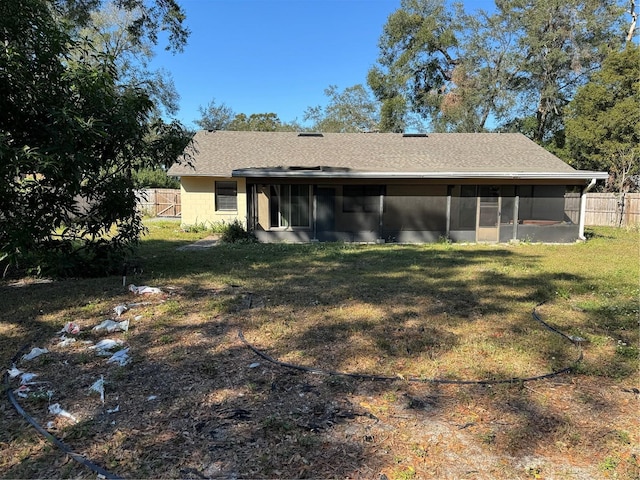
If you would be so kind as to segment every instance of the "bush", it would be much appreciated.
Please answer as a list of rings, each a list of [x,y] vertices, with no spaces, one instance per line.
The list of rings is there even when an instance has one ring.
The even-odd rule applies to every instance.
[[[226,243],[252,243],[256,241],[256,239],[254,235],[246,231],[244,227],[239,220],[235,219],[232,223],[226,224],[222,232],[221,240]]]

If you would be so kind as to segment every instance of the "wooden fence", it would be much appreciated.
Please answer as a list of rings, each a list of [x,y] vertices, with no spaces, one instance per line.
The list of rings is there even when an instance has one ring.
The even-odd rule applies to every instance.
[[[624,195],[611,193],[588,193],[586,201],[585,221],[585,225],[612,226],[629,226],[640,225],[640,193],[628,193]]]
[[[640,193],[629,193],[623,196],[612,193],[588,193],[586,203],[585,226],[627,226],[640,225]],[[149,215],[163,217],[178,217],[181,213],[180,189],[147,189],[139,191],[139,208]],[[567,212],[573,221],[577,223],[580,206],[580,194],[567,194]]]
[[[138,198],[138,208],[147,215],[159,217],[179,217],[181,214],[181,197],[179,189],[145,189],[137,192]]]

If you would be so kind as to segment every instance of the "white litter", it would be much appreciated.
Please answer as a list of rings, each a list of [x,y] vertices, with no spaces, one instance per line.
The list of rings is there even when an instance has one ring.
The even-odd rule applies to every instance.
[[[25,385],[21,385],[18,389],[14,390],[14,392],[13,393],[22,398],[28,398],[28,393],[31,389],[29,387]]]
[[[134,317],[135,322],[136,321],[140,321],[143,317],[142,315],[138,315]]]
[[[22,385],[26,385],[30,384],[33,379],[38,376],[38,374],[32,373],[23,373],[20,378],[21,378],[20,383]]]
[[[64,348],[62,347],[67,347],[73,343],[77,342],[75,338],[68,338],[63,335],[61,338],[61,341],[55,346],[59,347]]]
[[[120,408],[118,404],[117,406],[112,409],[108,409],[107,408],[106,413],[110,414],[115,413],[120,411]]]
[[[125,305],[119,305],[115,307],[113,309],[117,316],[120,317],[122,314],[128,310],[128,307]]]
[[[49,430],[53,429],[55,426],[55,422],[51,421],[49,421],[48,423],[47,421],[46,428]]]
[[[100,380],[99,378],[90,388],[91,391],[94,391],[100,394],[100,397],[103,404],[104,404],[105,399],[104,398],[104,378],[101,374]]]
[[[146,400],[148,401],[152,401],[157,399],[158,398],[157,395],[152,395],[148,396]]]
[[[115,339],[103,339],[96,344],[87,348],[91,350],[96,350],[98,355],[102,356],[111,355],[110,351],[123,345],[123,341],[118,339],[114,340]]]
[[[256,362],[251,364],[250,363],[249,368],[256,368],[260,366],[260,362]]]
[[[94,327],[92,330],[98,332],[103,331],[107,331],[108,333],[112,333],[116,331],[128,331],[129,325],[129,320],[125,320],[120,322],[116,322],[113,320],[109,319],[102,322],[102,323]]]
[[[7,370],[8,374],[9,374],[9,378],[14,378],[22,374],[23,372],[16,367],[15,364],[14,364],[11,369]]]
[[[129,286],[129,291],[133,293],[138,295],[151,294],[160,294],[163,292],[159,288],[146,286],[137,286],[132,284],[130,285]]]
[[[124,349],[120,350],[111,356],[107,361],[107,363],[116,363],[121,366],[124,366],[131,362],[131,358],[129,355],[129,347]]]
[[[78,334],[80,331],[80,326],[73,322],[67,322],[63,328],[58,332],[56,333],[61,334],[66,333],[74,335]]]
[[[49,352],[46,348],[42,349],[37,347],[34,347],[29,354],[27,354],[23,355],[22,359],[25,360],[31,360],[41,355]]]
[[[65,410],[61,408],[60,404],[56,402],[56,404],[49,405],[48,409],[51,414],[58,415],[63,417],[68,418],[77,423],[77,419],[71,414]]]

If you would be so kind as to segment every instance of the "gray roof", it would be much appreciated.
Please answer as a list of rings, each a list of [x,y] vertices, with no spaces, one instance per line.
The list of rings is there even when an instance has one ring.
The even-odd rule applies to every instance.
[[[391,133],[327,133],[315,135],[283,132],[200,131],[195,135],[191,166],[184,163],[172,166],[168,174],[177,176],[318,177],[343,178],[417,178],[569,178],[578,179],[607,178],[606,172],[590,172],[576,170],[523,135],[499,133],[436,133],[420,136]]]

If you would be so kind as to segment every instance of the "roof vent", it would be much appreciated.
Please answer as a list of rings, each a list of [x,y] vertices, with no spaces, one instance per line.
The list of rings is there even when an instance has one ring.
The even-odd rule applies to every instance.
[[[301,132],[297,134],[300,137],[323,137],[323,134],[319,132]]]
[[[426,138],[428,135],[425,133],[403,133],[402,136],[405,137],[412,138],[416,137],[421,138]]]

